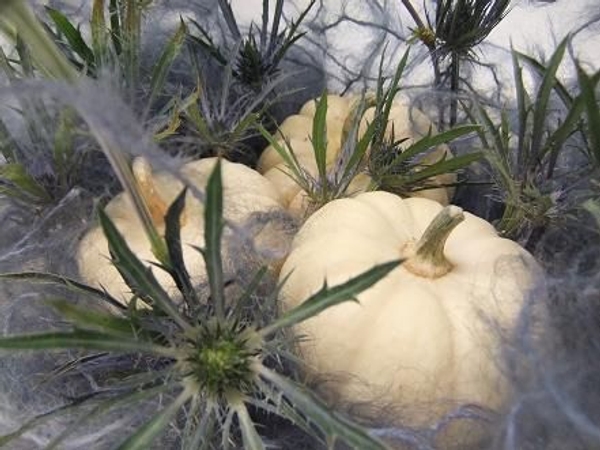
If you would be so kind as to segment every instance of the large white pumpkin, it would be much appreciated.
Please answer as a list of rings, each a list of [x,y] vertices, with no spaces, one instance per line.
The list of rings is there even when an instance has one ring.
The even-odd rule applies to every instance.
[[[505,399],[506,389],[499,364],[499,343],[491,323],[509,329],[513,326],[526,297],[535,284],[539,274],[536,261],[515,242],[499,237],[491,224],[454,206],[443,207],[437,202],[421,198],[404,199],[386,192],[370,192],[331,202],[310,216],[293,240],[292,249],[280,272],[280,281],[286,280],[282,293],[283,309],[293,308],[320,289],[325,281],[331,286],[344,282],[378,264],[402,258],[408,259],[379,283],[358,296],[358,302],[347,302],[328,309],[298,326],[295,331],[299,337],[298,349],[310,376],[334,379],[328,386],[331,394],[343,402],[380,404],[382,400],[401,407],[409,407],[416,424],[428,423],[458,404],[475,403],[494,408],[500,406]],[[442,228],[422,240],[422,235],[436,217],[443,222]]]

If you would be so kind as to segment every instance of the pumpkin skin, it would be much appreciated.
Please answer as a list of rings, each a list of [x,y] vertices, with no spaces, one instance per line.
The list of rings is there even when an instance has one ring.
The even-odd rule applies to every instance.
[[[318,172],[311,142],[312,124],[316,108],[317,100],[310,100],[300,110],[299,114],[290,116],[284,121],[275,135],[280,144],[292,149],[302,167],[312,176],[316,176]],[[256,169],[275,184],[281,193],[284,204],[288,205],[288,210],[298,218],[306,215],[308,202],[306,194],[288,175],[289,171],[281,157],[270,144],[262,153]],[[430,130],[436,134],[436,128],[423,112],[415,108],[411,108],[408,99],[399,96],[391,107],[387,131],[389,137],[393,128],[396,139],[407,137],[406,145],[410,145],[415,139],[425,136]],[[326,118],[328,143],[326,161],[329,168],[333,165],[340,151],[344,123],[353,109],[358,99],[354,97],[344,97],[336,95],[327,95],[328,107]],[[445,205],[449,204],[454,192],[453,187],[441,187],[413,192],[409,196],[429,198]],[[440,145],[425,155],[421,161],[425,164],[431,164],[445,157],[453,157],[447,145]],[[359,174],[359,178],[348,191],[349,196],[366,190],[371,181],[366,174]],[[367,108],[359,126],[358,138],[364,134],[374,115],[374,108]],[[445,185],[456,183],[456,175],[451,173],[433,177],[431,182]],[[290,141],[290,147],[285,142],[284,137]]]
[[[538,279],[539,271],[533,257],[514,242],[499,237],[490,223],[468,213],[447,239],[443,252],[451,267],[448,273],[435,275],[436,266],[410,264],[415,244],[431,221],[443,208],[439,203],[423,198],[402,199],[387,192],[368,192],[349,198],[332,201],[309,217],[293,240],[291,250],[280,272],[280,282],[287,278],[282,291],[283,309],[291,309],[322,288],[324,281],[330,286],[342,283],[378,264],[401,258],[409,258],[385,278],[358,296],[357,301],[339,304],[298,325],[294,331],[299,335],[298,350],[305,363],[309,377],[332,379],[326,389],[345,404],[378,403],[381,399],[403,408],[410,408],[410,416],[415,425],[429,424],[459,404],[476,403],[493,408],[501,407],[508,391],[494,357],[500,345],[488,327],[487,317],[508,330],[514,325],[525,298]]]
[[[238,224],[242,223],[255,213],[281,211],[280,197],[270,182],[253,170],[244,165],[222,160],[223,200],[224,216],[226,220]],[[89,284],[101,287],[118,300],[126,304],[132,293],[110,260],[108,244],[101,227],[95,227],[85,234],[78,247],[77,261],[81,277]],[[183,188],[183,183],[168,172],[152,172],[144,158],[136,158],[133,164],[133,170],[154,221],[160,233],[164,232],[164,217],[166,210]],[[203,247],[204,209],[203,204],[189,191],[181,221],[181,238],[184,261],[194,284],[202,282],[206,274],[204,261],[200,253],[190,245]],[[158,262],[151,251],[150,244],[128,194],[120,193],[106,205],[105,211],[125,238],[130,248],[142,262]],[[185,164],[181,169],[182,176],[203,192],[218,158],[207,158]],[[173,280],[165,271],[152,266],[152,273],[170,295],[177,297],[179,293]]]

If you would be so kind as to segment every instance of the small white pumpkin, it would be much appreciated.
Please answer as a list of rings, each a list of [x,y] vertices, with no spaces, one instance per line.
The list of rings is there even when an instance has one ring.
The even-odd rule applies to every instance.
[[[404,263],[375,285],[358,296],[358,302],[348,302],[330,308],[297,326],[298,348],[310,375],[334,379],[328,386],[332,395],[345,402],[378,402],[383,399],[401,407],[414,407],[412,418],[418,426],[438,418],[458,404],[475,403],[494,408],[500,406],[505,399],[506,387],[496,360],[499,343],[486,322],[488,318],[509,329],[513,326],[525,299],[537,280],[538,268],[532,256],[514,242],[499,237],[491,224],[454,206],[443,207],[439,203],[423,198],[403,199],[387,192],[368,192],[349,198],[332,201],[309,217],[293,240],[291,251],[280,272],[280,281],[286,280],[282,293],[283,309],[291,309],[322,288],[324,281],[330,286],[342,283],[380,263],[407,257]]]
[[[234,223],[242,223],[255,213],[282,210],[279,194],[271,183],[255,171],[244,165],[222,160],[223,199],[224,217]],[[114,297],[125,304],[131,296],[130,290],[110,260],[108,244],[101,228],[96,226],[84,236],[79,245],[77,258],[80,275],[89,284],[103,288]],[[184,187],[182,182],[168,172],[153,172],[145,158],[135,158],[132,168],[137,182],[159,232],[164,232],[164,219],[167,209]],[[190,246],[204,246],[204,206],[192,193],[188,193],[181,221],[181,238],[184,261],[194,284],[205,280],[205,265],[200,253]],[[105,210],[134,253],[142,262],[158,262],[151,251],[150,244],[128,194],[122,192],[108,203]],[[184,179],[188,180],[197,188],[203,191],[218,158],[207,158],[186,164],[180,169]],[[176,296],[178,291],[172,278],[165,271],[154,267],[153,274],[169,294]]]

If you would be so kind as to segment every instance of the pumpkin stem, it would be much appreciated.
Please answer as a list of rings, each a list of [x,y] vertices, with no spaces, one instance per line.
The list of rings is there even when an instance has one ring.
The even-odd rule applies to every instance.
[[[138,157],[133,161],[132,170],[136,181],[149,210],[152,220],[157,227],[164,226],[164,217],[165,217],[168,209],[167,205],[157,192],[155,184],[152,177],[152,168],[146,159],[142,157]]]
[[[403,267],[410,272],[418,276],[435,279],[445,275],[452,270],[452,265],[446,258],[444,254],[444,249],[447,239],[456,226],[464,220],[464,215],[463,210],[459,207],[454,205],[450,205],[443,208],[435,217],[429,225],[418,242],[412,255],[404,262]]]

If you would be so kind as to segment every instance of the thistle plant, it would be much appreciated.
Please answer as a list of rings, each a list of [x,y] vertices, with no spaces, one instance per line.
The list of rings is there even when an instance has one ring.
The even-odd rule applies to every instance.
[[[132,291],[131,301],[125,306],[104,291],[58,275],[39,273],[2,274],[1,278],[58,283],[88,298],[105,304],[108,308],[85,308],[64,300],[54,300],[50,303],[61,314],[68,325],[66,330],[41,332],[33,334],[6,336],[0,339],[0,348],[7,350],[72,350],[93,351],[88,356],[70,361],[56,371],[64,376],[90,365],[107,369],[99,378],[106,381],[97,391],[84,392],[70,403],[33,419],[11,433],[0,438],[0,444],[7,444],[52,417],[88,406],[73,424],[54,438],[49,448],[59,446],[81,427],[101,414],[124,404],[134,409],[136,403],[163,395],[171,399],[152,417],[119,444],[122,449],[145,449],[172,424],[181,429],[180,448],[234,448],[238,443],[249,449],[267,448],[253,422],[250,410],[256,408],[281,416],[326,442],[342,441],[356,449],[383,449],[384,445],[361,428],[333,412],[295,381],[281,374],[281,360],[285,358],[286,330],[332,306],[350,300],[385,276],[398,262],[383,263],[337,287],[324,287],[298,307],[278,315],[270,321],[251,306],[260,275],[241,295],[231,298],[226,294],[221,255],[221,239],[224,225],[220,168],[218,163],[208,182],[205,193],[205,247],[199,250],[206,261],[209,294],[200,292],[192,284],[183,261],[179,229],[186,191],[182,192],[166,212],[164,238],[167,254],[155,253],[162,265],[157,269],[167,271],[173,278],[181,294],[179,298],[171,298],[163,289],[147,266],[134,255],[106,213],[99,211],[99,219],[108,241],[113,263]],[[141,359],[147,362],[142,365],[135,362]]]
[[[380,65],[378,82],[375,94],[363,95],[347,117],[343,127],[340,150],[332,167],[327,168],[326,157],[328,148],[326,122],[327,96],[323,94],[317,104],[313,122],[312,141],[317,169],[317,177],[311,175],[299,162],[289,141],[284,144],[262,128],[262,133],[283,159],[289,171],[288,175],[307,193],[311,205],[310,209],[314,210],[335,199],[354,194],[352,185],[360,176],[364,177],[357,188],[367,190],[385,190],[408,196],[415,191],[442,187],[439,183],[431,182],[432,177],[461,170],[482,156],[477,152],[427,163],[422,159],[435,147],[476,131],[478,127],[474,125],[465,125],[434,135],[431,128],[429,134],[404,147],[407,136],[395,136],[394,130],[388,133],[390,112],[395,98],[400,90],[399,85],[409,54],[408,49],[398,65],[393,77],[386,87],[387,80],[383,76],[383,56]],[[374,115],[363,134],[359,137],[359,127],[367,108],[374,108]],[[364,187],[364,179],[369,180]]]
[[[463,79],[461,75],[461,67],[465,64],[478,63],[474,48],[480,44],[502,20],[508,12],[511,0],[442,0],[435,2],[434,13],[426,12],[425,21],[415,9],[410,0],[401,0],[403,4],[415,22],[414,37],[424,43],[430,54],[434,72],[434,87],[439,88],[449,88],[450,92],[456,94],[460,92]],[[449,122],[451,126],[457,123],[457,100],[453,99],[450,106],[450,113]],[[444,123],[443,116],[440,124]]]
[[[111,187],[109,182],[95,183],[93,178],[85,175],[94,172],[108,171],[108,165],[100,163],[93,153],[85,129],[72,110],[67,107],[52,107],[43,99],[25,95],[20,96],[12,111],[22,126],[15,126],[9,115],[11,109],[7,107],[0,118],[0,153],[4,161],[0,168],[0,193],[6,195],[21,205],[31,207],[37,210],[56,204],[74,187],[79,186],[97,193],[101,190]],[[20,64],[14,64],[0,48],[0,69],[7,77],[11,85],[21,80],[34,77],[34,65],[33,58],[26,45],[19,39],[15,48]]]
[[[575,206],[563,193],[571,191],[598,170],[598,148],[597,144],[598,104],[595,91],[600,80],[600,72],[588,76],[577,63],[580,89],[574,94],[556,77],[557,71],[563,60],[569,41],[568,36],[559,45],[546,64],[513,50],[513,61],[516,92],[516,123],[513,129],[506,110],[501,112],[500,123],[495,123],[490,113],[481,105],[471,108],[466,107],[467,112],[473,119],[479,117],[483,126],[479,134],[486,156],[492,167],[496,184],[504,194],[504,212],[496,225],[500,232],[511,238],[523,240],[531,246],[548,225],[557,223],[566,217],[566,211]],[[539,78],[539,85],[533,94],[526,89],[523,79],[523,68],[520,61],[524,61]],[[578,168],[565,170],[562,166],[567,158],[580,158]]]
[[[288,28],[280,30],[283,17],[284,0],[276,0],[271,24],[269,25],[270,5],[268,0],[262,0],[262,17],[260,28],[252,24],[247,36],[243,37],[229,1],[219,0],[218,4],[230,36],[230,41],[219,45],[211,38],[210,33],[194,20],[192,23],[199,34],[190,36],[191,41],[195,47],[206,53],[222,67],[233,65],[232,75],[243,85],[255,92],[261,92],[264,86],[269,84],[281,72],[280,65],[289,49],[305,34],[297,31],[299,27],[317,0],[312,0],[296,20],[291,22]]]
[[[269,98],[283,79],[275,79],[263,87],[260,92],[250,92],[242,87],[234,77],[233,60],[223,67],[221,80],[209,83],[197,59],[191,54],[197,85],[194,94],[182,102],[180,107],[183,139],[183,151],[193,156],[224,156],[234,160],[238,160],[250,165],[255,163],[257,155],[254,149],[254,140],[259,137],[258,124],[269,122],[268,109],[277,96]]]

